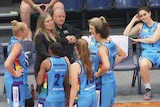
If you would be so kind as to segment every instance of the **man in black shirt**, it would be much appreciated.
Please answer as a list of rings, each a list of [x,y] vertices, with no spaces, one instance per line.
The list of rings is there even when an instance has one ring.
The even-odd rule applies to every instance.
[[[82,33],[81,32],[80,30],[75,28],[70,25],[65,23],[66,15],[65,10],[61,8],[58,8],[54,9],[53,15],[53,19],[55,23],[55,25],[59,35],[60,35],[60,39],[61,38],[59,42],[62,44],[65,56],[67,56],[69,59],[71,63],[73,63],[75,58],[74,53],[74,44],[76,41],[76,39],[81,38]]]

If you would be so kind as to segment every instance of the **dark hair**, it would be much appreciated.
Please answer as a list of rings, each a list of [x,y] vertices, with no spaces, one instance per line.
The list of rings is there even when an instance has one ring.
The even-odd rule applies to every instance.
[[[151,11],[149,7],[139,7],[137,11],[138,14],[140,12],[138,11],[144,10],[148,12],[150,12]]]
[[[51,50],[54,55],[60,56],[62,49],[62,45],[58,42],[54,42],[49,45],[49,49]]]

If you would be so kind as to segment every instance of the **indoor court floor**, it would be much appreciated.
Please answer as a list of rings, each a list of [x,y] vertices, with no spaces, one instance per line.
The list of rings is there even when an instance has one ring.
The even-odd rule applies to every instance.
[[[113,106],[116,107],[160,107],[160,101],[158,102],[137,102],[123,103],[117,103]]]

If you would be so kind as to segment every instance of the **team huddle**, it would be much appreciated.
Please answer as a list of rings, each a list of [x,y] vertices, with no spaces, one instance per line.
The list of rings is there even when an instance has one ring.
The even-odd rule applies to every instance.
[[[72,31],[73,34],[73,28],[64,23],[65,19],[65,12],[63,8],[55,9],[52,17],[50,13],[46,12],[41,13],[38,18],[37,23],[34,40],[35,44],[36,53],[35,70],[35,76],[39,94],[36,104],[37,107],[113,107],[116,95],[116,80],[114,74],[114,66],[121,62],[125,58],[126,54],[119,46],[115,44],[109,36],[110,34],[109,29],[109,25],[105,17],[94,17],[88,20],[89,30],[91,34],[91,40],[89,44],[85,39],[80,38],[81,35],[78,30],[75,30],[78,36],[76,34],[68,35],[68,32]],[[7,99],[10,107],[34,107],[34,101],[30,92],[29,86],[27,80],[27,76],[28,72],[27,67],[25,61],[25,57],[24,48],[22,42],[27,36],[33,34],[26,22],[11,21],[13,28],[13,36],[10,41],[8,46],[7,51],[8,56],[5,62],[5,73],[4,77],[6,90],[7,94]],[[160,66],[159,65],[159,54],[157,54],[157,50],[159,50],[160,42],[154,39],[157,43],[152,43],[152,45],[147,45],[153,42],[152,38],[160,39],[157,37],[157,30],[155,29],[160,27],[158,22],[154,22],[150,17],[150,10],[146,7],[140,7],[137,15],[135,15],[124,31],[124,35],[127,36],[138,34],[140,38],[131,40],[135,42],[141,42],[143,49],[140,62],[140,69],[142,73],[141,75],[146,91],[144,98],[146,100],[151,100],[151,88],[149,78],[150,77],[143,72],[148,70],[152,68],[152,64]],[[33,7],[33,8],[38,10],[39,6],[30,2],[29,2]],[[147,20],[153,23],[153,27],[148,27]],[[139,21],[143,21],[138,24],[134,26],[135,22]],[[148,29],[154,30],[147,33]],[[153,36],[155,30],[155,36],[151,38],[152,34]],[[154,53],[154,57],[150,56]],[[149,52],[152,54],[145,54]],[[154,60],[156,57],[158,60]],[[147,65],[150,68],[146,68]],[[147,17],[146,19],[142,17]],[[70,30],[66,28],[70,28]],[[151,50],[154,49],[155,51]]]

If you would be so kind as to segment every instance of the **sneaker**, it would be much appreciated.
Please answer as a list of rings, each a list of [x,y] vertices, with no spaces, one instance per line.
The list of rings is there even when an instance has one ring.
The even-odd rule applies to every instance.
[[[143,97],[145,101],[146,100],[151,100],[152,96],[152,94],[151,89],[146,89],[146,92]]]

